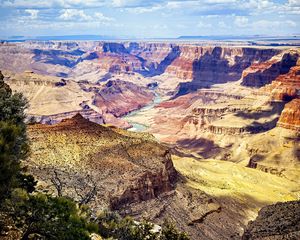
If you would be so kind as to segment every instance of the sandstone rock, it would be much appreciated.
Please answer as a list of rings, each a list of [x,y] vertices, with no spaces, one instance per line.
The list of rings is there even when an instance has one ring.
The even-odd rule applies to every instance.
[[[290,70],[290,69],[296,65],[298,60],[299,54],[300,53],[292,51],[290,52],[284,53],[282,56],[276,59],[272,59],[269,61],[258,64],[253,64],[248,70],[243,73],[242,86],[257,87],[261,87],[267,85],[265,84],[269,84],[278,77],[283,74],[287,74]]]
[[[172,69],[174,65],[178,65],[180,72],[186,72],[187,74],[183,76],[192,80],[191,82],[181,83],[178,87],[178,91],[176,97],[196,90],[202,88],[209,88],[211,85],[219,83],[225,83],[231,81],[236,81],[240,79],[244,70],[250,66],[253,62],[263,62],[270,59],[275,55],[279,53],[279,51],[272,49],[239,48],[237,47],[233,48],[223,47],[184,47],[180,56],[167,70],[167,72],[175,72],[169,69]],[[188,59],[187,61],[181,60],[181,58]],[[181,68],[180,61],[183,61]],[[180,73],[179,77],[182,77]]]
[[[110,113],[117,117],[123,116],[132,111],[140,108],[152,102],[154,95],[153,93],[149,91],[145,88],[140,87],[132,83],[119,80],[114,81],[110,80],[105,84],[101,90],[97,90],[93,102],[93,104],[101,109],[105,112]]]
[[[278,204],[271,205],[264,207],[259,211],[258,216],[255,221],[250,221],[243,235],[242,240],[250,240],[254,239],[261,240],[274,240],[293,239],[295,240],[300,238],[300,201],[291,201],[293,202],[276,203]]]
[[[294,130],[298,132],[300,132],[300,99],[298,98],[297,98],[286,104],[284,109],[281,115],[277,125],[280,127],[281,127]]]
[[[299,98],[300,96],[300,91],[299,93],[300,85],[300,66],[298,65],[296,66],[291,68],[289,72],[287,74],[279,75],[271,84],[267,85],[263,88],[260,90],[262,91],[270,93],[271,96],[273,100],[284,101],[289,101],[295,98]]]
[[[76,188],[80,189],[80,184],[83,184],[86,179],[92,178],[96,185],[97,191],[95,202],[92,202],[91,205],[95,211],[106,206],[117,209],[126,204],[148,200],[156,197],[165,192],[171,191],[174,187],[177,173],[174,168],[167,148],[160,145],[149,138],[142,137],[132,137],[118,133],[111,128],[106,127],[90,122],[77,113],[73,118],[64,120],[60,124],[50,125],[37,124],[28,126],[28,132],[32,145],[32,154],[28,163],[30,172],[36,176],[38,180],[46,182],[48,184],[52,185],[50,181],[54,174],[54,170],[58,171],[65,187],[63,194],[74,196]],[[85,179],[79,184],[77,179]],[[83,185],[81,191],[86,191]]]

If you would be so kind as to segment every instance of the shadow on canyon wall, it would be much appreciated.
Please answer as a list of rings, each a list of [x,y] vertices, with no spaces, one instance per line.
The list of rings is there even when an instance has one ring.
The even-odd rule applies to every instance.
[[[202,138],[194,139],[196,138],[188,138],[186,139],[178,140],[176,143],[176,145],[186,149],[195,150],[197,151],[197,155],[198,154],[205,158],[211,158],[221,153],[224,149],[222,148],[213,141],[208,139]]]
[[[257,73],[258,72],[251,73],[244,77],[243,81],[242,81],[241,85],[250,87],[254,87],[258,88],[266,85],[271,83],[274,80],[280,75],[288,73],[292,67],[296,66],[298,59],[299,55],[298,54],[294,54],[286,53],[282,58],[282,60],[276,63],[272,64],[270,68],[266,68],[264,71]]]
[[[156,69],[155,68],[154,66],[151,66],[149,70],[150,71],[146,71],[142,72],[143,75],[147,77],[152,77],[163,74],[168,66],[172,64],[172,62],[180,56],[181,52],[180,47],[178,46],[173,46],[171,52],[165,57],[163,61],[160,62]],[[147,61],[144,59],[143,63],[145,63]]]
[[[213,84],[224,83],[232,81],[238,81],[242,76],[243,71],[251,65],[255,61],[263,62],[268,60],[275,55],[279,53],[279,51],[271,49],[263,49],[245,48],[241,49],[242,53],[241,56],[234,56],[234,64],[232,65],[229,60],[224,58],[223,50],[224,51],[228,50],[221,47],[215,47],[211,53],[207,52],[199,59],[193,62],[193,77],[191,82],[180,83],[177,88],[177,92],[174,98],[196,91],[202,88],[210,88]]]
[[[267,131],[275,127],[279,119],[280,115],[283,110],[286,103],[284,102],[271,102],[270,105],[271,109],[262,111],[255,111],[251,112],[239,111],[234,114],[238,117],[249,120],[255,120],[250,124],[246,127],[246,131],[252,133],[259,133]],[[270,118],[270,121],[264,122],[263,123],[256,121],[262,118]],[[275,115],[275,116],[278,116],[274,118],[271,117]]]
[[[71,68],[73,67],[81,61],[82,61],[81,57],[84,53],[84,51],[79,50],[79,49],[71,51],[53,50],[46,50],[34,49],[33,51],[34,55],[33,59],[37,62],[43,62],[47,64],[59,65],[64,66]]]

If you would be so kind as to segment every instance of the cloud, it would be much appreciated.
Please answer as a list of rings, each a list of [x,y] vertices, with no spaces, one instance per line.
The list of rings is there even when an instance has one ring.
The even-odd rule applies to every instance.
[[[156,6],[148,7],[142,7],[126,8],[126,9],[128,12],[138,14],[149,13],[159,10],[160,10],[164,7],[161,5],[154,5]]]
[[[92,21],[97,22],[107,23],[115,21],[115,19],[108,17],[106,17],[103,13],[99,12],[95,12],[94,14],[90,15],[88,15],[85,11],[76,9],[65,9],[61,11],[61,16],[60,14],[59,19],[66,21],[79,21],[88,22]]]
[[[59,17],[60,19],[65,20],[76,20],[74,19],[88,21],[92,19],[91,16],[86,15],[83,10],[71,9],[66,9],[61,11],[61,15]]]
[[[199,21],[197,25],[198,28],[210,28],[213,26],[209,23],[206,23],[202,21]]]
[[[112,5],[113,7],[132,8],[136,7],[137,8],[146,7],[150,7],[154,5],[156,5],[160,3],[167,2],[163,0],[154,0],[150,1],[146,0],[112,0]]]
[[[31,15],[27,17],[31,19],[34,20],[32,19],[37,19],[38,17],[39,10],[33,9],[27,9],[26,8],[25,13],[27,13]]]
[[[300,6],[300,0],[289,0],[288,3],[290,6]]]
[[[40,1],[32,0],[0,0],[1,5],[2,7],[23,8],[33,8],[31,9],[38,8],[73,8],[92,7],[99,7],[104,5],[106,1],[104,0],[38,0]]]
[[[249,19],[247,17],[243,16],[236,16],[234,22],[235,25],[239,27],[247,27],[249,23]]]
[[[152,37],[153,35],[172,36],[201,34],[225,34],[229,33],[234,35],[245,34],[260,34],[274,32],[274,34],[281,33],[285,33],[294,34],[300,31],[297,28],[300,22],[300,0],[0,0],[0,27],[7,29],[5,34],[12,34],[16,28],[20,32],[27,29],[41,29],[45,28],[45,32],[51,28],[54,33],[58,29],[62,32],[68,34],[69,32],[84,31],[94,33],[95,29],[105,29],[110,34],[115,33],[115,35],[128,34],[137,36],[143,34]],[[122,30],[121,25],[127,26]],[[141,29],[145,30],[142,34]]]
[[[260,20],[253,23],[252,26],[255,29],[268,29],[268,30],[277,28],[290,27],[295,27],[297,26],[296,22],[290,20],[282,21],[276,21],[264,20]]]

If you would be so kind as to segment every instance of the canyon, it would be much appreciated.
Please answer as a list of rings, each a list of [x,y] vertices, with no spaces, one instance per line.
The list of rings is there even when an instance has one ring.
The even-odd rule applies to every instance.
[[[130,215],[138,220],[147,219],[160,225],[166,217],[175,222],[179,229],[186,231],[192,239],[241,239],[248,222],[256,218],[259,210],[267,205],[286,201],[299,200],[300,187],[300,49],[296,47],[242,46],[233,44],[221,46],[179,42],[161,42],[55,41],[27,41],[23,43],[0,43],[0,67],[6,82],[14,91],[23,93],[29,101],[28,116],[28,135],[31,143],[32,153],[26,165],[31,173],[39,180],[39,190],[58,195],[54,182],[58,179],[64,183],[62,194],[80,200],[80,196],[87,194],[95,188],[97,192],[90,206],[95,214],[106,208],[116,210],[122,215]],[[250,236],[255,230],[250,224],[244,236]]]

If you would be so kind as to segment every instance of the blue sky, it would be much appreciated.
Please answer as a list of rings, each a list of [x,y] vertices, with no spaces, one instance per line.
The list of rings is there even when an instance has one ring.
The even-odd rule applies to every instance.
[[[200,0],[93,0],[0,0],[0,36],[22,35],[26,36],[87,34],[126,37],[150,38],[159,37],[177,37],[183,35],[252,35],[256,34],[271,35],[291,35],[300,33],[300,0]]]

